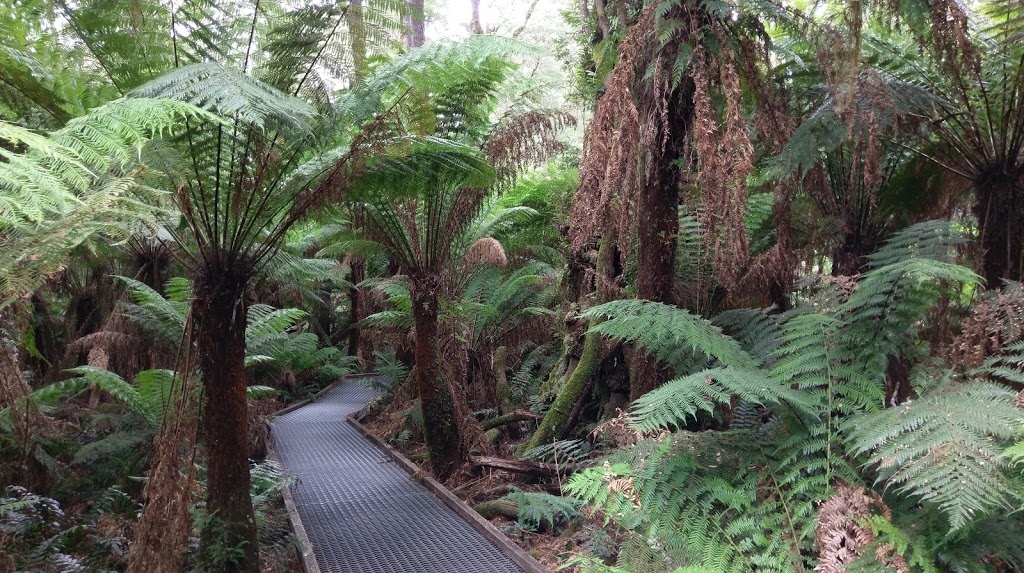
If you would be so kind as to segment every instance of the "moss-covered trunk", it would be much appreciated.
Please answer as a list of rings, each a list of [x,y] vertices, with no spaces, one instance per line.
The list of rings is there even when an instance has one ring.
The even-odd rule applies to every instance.
[[[587,385],[588,381],[597,373],[601,360],[601,336],[595,332],[586,333],[582,354],[576,367],[566,382],[530,440],[519,449],[519,454],[561,438],[574,406],[579,399]]]
[[[442,377],[438,360],[438,299],[439,281],[435,275],[412,277],[410,290],[415,330],[415,377],[423,414],[425,442],[429,453],[431,466],[437,478],[443,480],[450,476],[462,461],[459,432],[454,407],[448,385]]]
[[[197,344],[205,397],[202,419],[207,456],[207,510],[214,520],[201,534],[200,560],[211,569],[231,573],[256,573],[260,571],[257,532],[250,492],[247,386],[244,364],[245,350],[246,309],[243,299],[247,276],[236,268],[203,269],[196,280],[193,305],[193,333]],[[232,552],[233,558],[225,562],[225,552]]]

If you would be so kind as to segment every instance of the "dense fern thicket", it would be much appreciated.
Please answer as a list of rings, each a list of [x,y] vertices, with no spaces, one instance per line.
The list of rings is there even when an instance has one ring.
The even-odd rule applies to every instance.
[[[395,0],[309,2],[17,2],[0,9],[0,571],[287,571],[297,566],[279,492],[292,478],[268,457],[267,419],[289,402],[305,399],[349,373],[377,370],[380,395],[366,410],[366,425],[417,461],[550,566],[578,572],[1024,572],[1024,276],[1024,8],[1018,0],[859,2],[652,0],[563,0],[560,37],[544,38],[553,9],[533,0],[475,1],[470,37],[423,42],[423,30],[446,30],[442,7]],[[488,31],[489,8],[521,21],[508,38]]]

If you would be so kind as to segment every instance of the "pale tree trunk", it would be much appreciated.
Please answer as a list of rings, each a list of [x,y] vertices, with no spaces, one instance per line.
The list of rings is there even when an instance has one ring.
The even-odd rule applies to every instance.
[[[355,84],[360,84],[365,77],[367,52],[365,23],[364,19],[363,0],[350,0],[348,10],[345,16],[349,34]]]
[[[484,30],[480,18],[480,0],[471,0],[471,12],[470,31],[474,34],[484,34]]]
[[[406,41],[406,46],[409,50],[423,45],[425,41],[425,13],[424,0],[406,0],[406,12],[405,23],[407,28]]]
[[[518,38],[525,30],[540,0],[533,0],[528,8],[522,24],[512,32],[512,38]]]

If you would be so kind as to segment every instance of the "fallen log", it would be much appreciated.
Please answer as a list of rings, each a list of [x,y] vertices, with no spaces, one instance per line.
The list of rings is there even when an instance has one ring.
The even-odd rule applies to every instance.
[[[519,508],[519,504],[510,500],[498,499],[479,503],[472,508],[484,518],[489,519],[499,516],[503,516],[515,520],[518,518]]]
[[[534,461],[522,460],[513,460],[501,458],[481,456],[470,456],[470,462],[477,466],[486,467],[517,473],[540,477],[553,476],[559,473],[563,474],[572,470],[572,465],[560,465],[548,464]]]
[[[516,411],[504,415],[482,421],[481,424],[484,431],[490,430],[511,423],[522,421],[533,420],[539,418],[536,414],[526,411]]]

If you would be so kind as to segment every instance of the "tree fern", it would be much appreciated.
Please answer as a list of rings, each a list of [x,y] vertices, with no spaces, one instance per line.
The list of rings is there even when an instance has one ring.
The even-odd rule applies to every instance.
[[[0,294],[5,302],[32,290],[60,266],[69,251],[95,234],[105,234],[113,240],[126,238],[146,224],[154,225],[158,191],[144,184],[145,167],[139,162],[140,152],[152,137],[175,131],[183,118],[206,118],[207,114],[188,104],[156,99],[121,99],[97,108],[45,137],[6,122],[0,122],[0,138],[10,142],[10,147],[0,148],[0,226],[4,231],[4,249],[0,250]]]
[[[681,433],[659,441],[647,440],[613,455],[609,463],[576,473],[567,486],[567,491],[601,509],[603,515],[631,532],[633,540],[620,554],[618,564],[630,570],[669,571],[684,565],[722,572],[768,571],[789,572],[809,569],[802,552],[812,532],[814,503],[804,492],[796,492],[780,480],[769,442],[749,432],[708,432],[696,434]]]
[[[144,283],[125,277],[118,278],[129,287],[133,303],[122,304],[122,310],[128,318],[142,328],[157,335],[164,341],[176,345],[178,344],[184,331],[186,318],[191,291],[191,284],[180,279],[172,279],[167,288],[168,296],[166,298]]]
[[[989,513],[996,507],[1010,509],[1019,496],[1011,487],[1004,474],[1005,462],[1001,455],[1003,447],[1015,436],[1024,421],[1024,415],[1013,403],[1014,393],[1004,387],[984,382],[972,382],[965,384],[947,384],[905,405],[858,417],[848,422],[847,433],[854,452],[867,454],[880,483],[893,487],[897,493],[911,495],[935,506],[946,515],[953,531],[963,528],[977,516]]]
[[[722,333],[721,329],[706,320],[692,314],[685,310],[660,303],[638,300],[619,300],[596,306],[580,314],[585,318],[601,318],[603,322],[591,327],[591,331],[622,340],[632,341],[676,369],[693,367],[695,357],[699,360],[713,359],[722,365],[740,368],[754,368],[758,365],[756,360],[742,349],[736,341]]]
[[[730,405],[735,397],[750,403],[765,405],[782,402],[806,412],[814,412],[815,401],[806,394],[792,389],[789,384],[781,383],[758,370],[725,367],[710,369],[672,380],[636,400],[630,410],[630,425],[642,433],[663,429],[681,429],[700,412],[713,413],[717,407]]]
[[[167,409],[171,404],[169,398],[173,384],[174,373],[164,370],[152,370],[140,372],[133,386],[115,373],[92,366],[80,366],[67,371],[78,376],[41,387],[24,398],[40,405],[54,404],[58,401],[78,394],[89,385],[93,385],[116,399],[131,411],[145,420],[154,429],[160,425]],[[9,408],[0,411],[0,424],[9,414]]]

